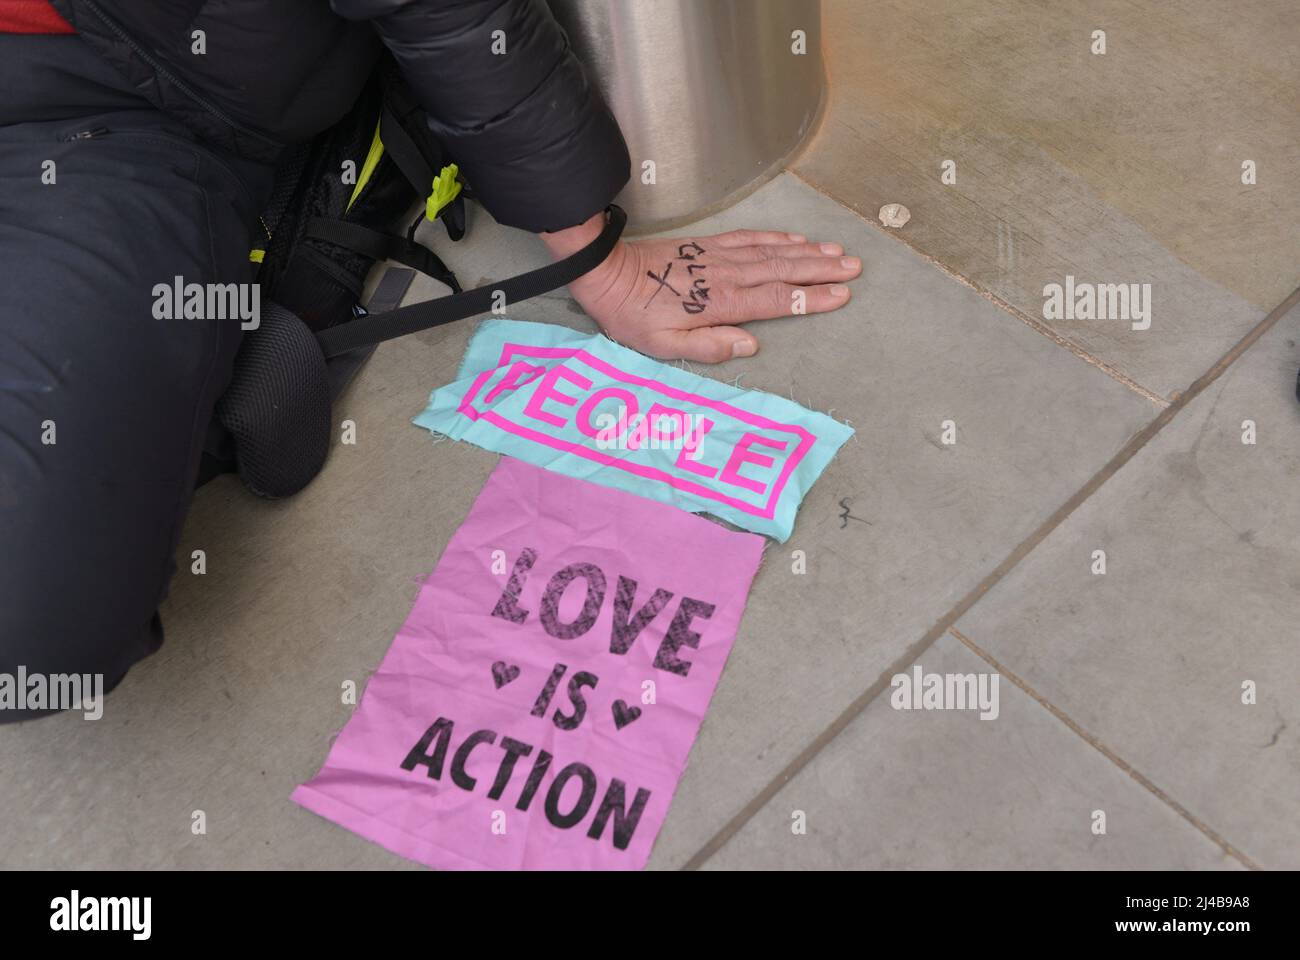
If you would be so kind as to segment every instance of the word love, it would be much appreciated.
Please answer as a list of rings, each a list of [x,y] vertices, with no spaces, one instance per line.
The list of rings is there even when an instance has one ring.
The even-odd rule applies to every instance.
[[[607,597],[608,580],[603,570],[593,563],[577,562],[561,568],[551,576],[541,596],[537,611],[539,623],[549,636],[562,640],[572,640],[587,634],[596,623]],[[619,574],[615,591],[609,649],[611,654],[624,655],[640,635],[674,599],[674,592],[661,588],[656,589],[637,607],[638,581]],[[654,668],[686,677],[692,664],[678,655],[683,648],[698,649],[702,634],[691,628],[696,619],[709,619],[715,611],[714,604],[682,595],[653,661]],[[490,615],[522,626],[532,612],[521,605],[521,595],[540,553],[534,548],[523,548],[515,563],[508,582]],[[563,598],[572,585],[580,579],[586,586],[581,609],[572,620],[564,623],[560,611]]]

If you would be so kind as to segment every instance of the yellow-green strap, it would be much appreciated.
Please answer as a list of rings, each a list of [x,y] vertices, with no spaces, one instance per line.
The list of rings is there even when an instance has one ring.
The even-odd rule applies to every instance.
[[[380,134],[379,124],[377,121],[374,135],[353,191],[344,212],[346,213],[358,197],[372,175],[374,170],[383,154],[384,149]]]

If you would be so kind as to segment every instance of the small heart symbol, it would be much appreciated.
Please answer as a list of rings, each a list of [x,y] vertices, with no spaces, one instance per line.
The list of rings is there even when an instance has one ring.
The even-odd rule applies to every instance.
[[[641,715],[642,711],[640,707],[633,706],[629,706],[622,700],[620,699],[613,702],[612,707],[613,716],[617,729],[620,729],[634,721]]]
[[[491,669],[496,689],[499,689],[517,678],[521,672],[519,667],[515,665],[508,665],[503,661],[497,661],[492,664]]]

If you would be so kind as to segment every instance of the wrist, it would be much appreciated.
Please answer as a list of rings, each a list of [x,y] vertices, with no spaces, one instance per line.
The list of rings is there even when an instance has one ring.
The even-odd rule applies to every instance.
[[[541,232],[540,236],[554,260],[559,260],[578,252],[598,238],[606,223],[605,212],[601,211],[582,223],[566,229],[549,233]],[[619,265],[626,255],[627,247],[620,239],[603,262],[568,285],[570,292],[585,305],[602,295],[619,272]]]
[[[571,255],[589,244],[597,238],[603,229],[606,216],[602,210],[582,223],[559,231],[548,233],[541,233],[540,236],[554,259],[558,260]]]

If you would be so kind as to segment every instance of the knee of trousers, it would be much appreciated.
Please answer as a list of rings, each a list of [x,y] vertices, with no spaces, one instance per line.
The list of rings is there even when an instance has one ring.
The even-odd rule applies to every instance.
[[[103,696],[117,686],[131,665],[158,649],[162,636],[157,614],[142,624],[137,618],[104,616],[110,611],[91,612],[86,606],[78,607],[78,597],[11,597],[0,591],[0,695],[0,724],[20,722],[67,711],[78,711],[91,720],[103,715]],[[80,609],[82,616],[70,617],[68,612]]]

